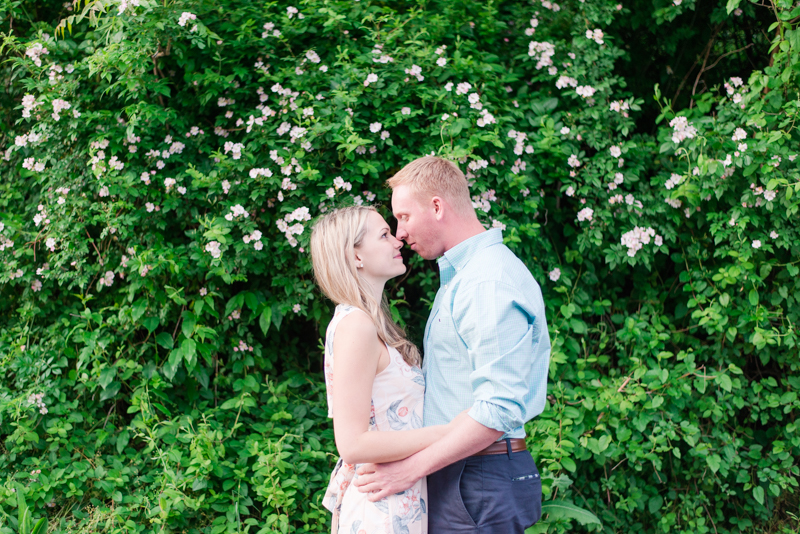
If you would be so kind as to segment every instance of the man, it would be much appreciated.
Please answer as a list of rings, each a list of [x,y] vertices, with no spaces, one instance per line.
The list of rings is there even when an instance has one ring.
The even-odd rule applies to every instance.
[[[423,371],[426,379],[424,425],[446,424],[464,410],[470,410],[453,431],[429,447],[404,460],[386,464],[361,466],[355,484],[374,501],[404,490],[420,478],[428,475],[429,533],[521,533],[541,517],[541,481],[534,462],[524,443],[524,424],[543,411],[546,398],[550,343],[540,288],[522,262],[503,243],[500,229],[485,230],[475,214],[465,177],[453,162],[427,155],[410,163],[387,182],[393,190],[392,209],[398,221],[397,236],[425,259],[438,259],[441,281],[425,330]]]

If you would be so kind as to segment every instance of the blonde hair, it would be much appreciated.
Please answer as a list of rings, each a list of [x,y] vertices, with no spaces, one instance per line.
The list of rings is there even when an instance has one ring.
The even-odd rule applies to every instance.
[[[380,339],[388,345],[395,348],[409,365],[419,365],[420,357],[417,347],[406,338],[404,330],[391,319],[385,294],[380,302],[376,301],[368,282],[359,272],[356,266],[354,250],[361,245],[366,229],[366,223],[370,212],[377,212],[376,208],[369,206],[352,206],[334,210],[321,218],[314,224],[310,240],[311,255],[314,274],[317,283],[325,295],[337,304],[351,305],[363,311],[372,319]]]
[[[425,202],[431,197],[439,195],[444,198],[456,212],[462,215],[474,214],[474,209],[471,202],[468,184],[463,173],[454,162],[434,156],[424,156],[409,163],[386,182],[391,189],[401,185],[408,185],[418,198]]]

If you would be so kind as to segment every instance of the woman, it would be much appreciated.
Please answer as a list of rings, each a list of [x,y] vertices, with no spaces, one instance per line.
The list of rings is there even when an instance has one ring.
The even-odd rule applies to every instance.
[[[424,477],[408,490],[373,503],[351,483],[356,477],[357,464],[390,462],[405,458],[423,449],[444,435],[450,425],[422,428],[422,414],[425,383],[419,364],[419,352],[388,315],[383,292],[385,282],[406,272],[400,250],[403,244],[393,236],[387,223],[373,207],[357,206],[334,210],[315,224],[311,237],[311,253],[315,277],[321,289],[337,306],[326,333],[324,369],[329,410],[328,416],[333,418],[335,439],[340,458],[333,472],[323,505],[333,512],[332,533],[401,533],[418,534],[427,532],[427,491]]]

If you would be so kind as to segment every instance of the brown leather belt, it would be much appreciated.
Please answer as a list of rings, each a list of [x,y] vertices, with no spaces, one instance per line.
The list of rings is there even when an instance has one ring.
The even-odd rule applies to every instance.
[[[478,456],[502,454],[507,454],[508,448],[506,440],[495,442],[484,449],[472,455],[474,456]],[[519,438],[510,438],[511,452],[519,452],[527,450],[525,439]]]

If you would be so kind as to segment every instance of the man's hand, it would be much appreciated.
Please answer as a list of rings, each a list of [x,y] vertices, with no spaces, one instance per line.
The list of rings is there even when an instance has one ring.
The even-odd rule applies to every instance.
[[[379,464],[364,464],[357,470],[358,476],[354,482],[359,492],[368,493],[368,501],[375,502],[388,496],[408,489],[424,475],[418,475],[414,467],[414,460],[415,454],[405,459],[394,462]]]

